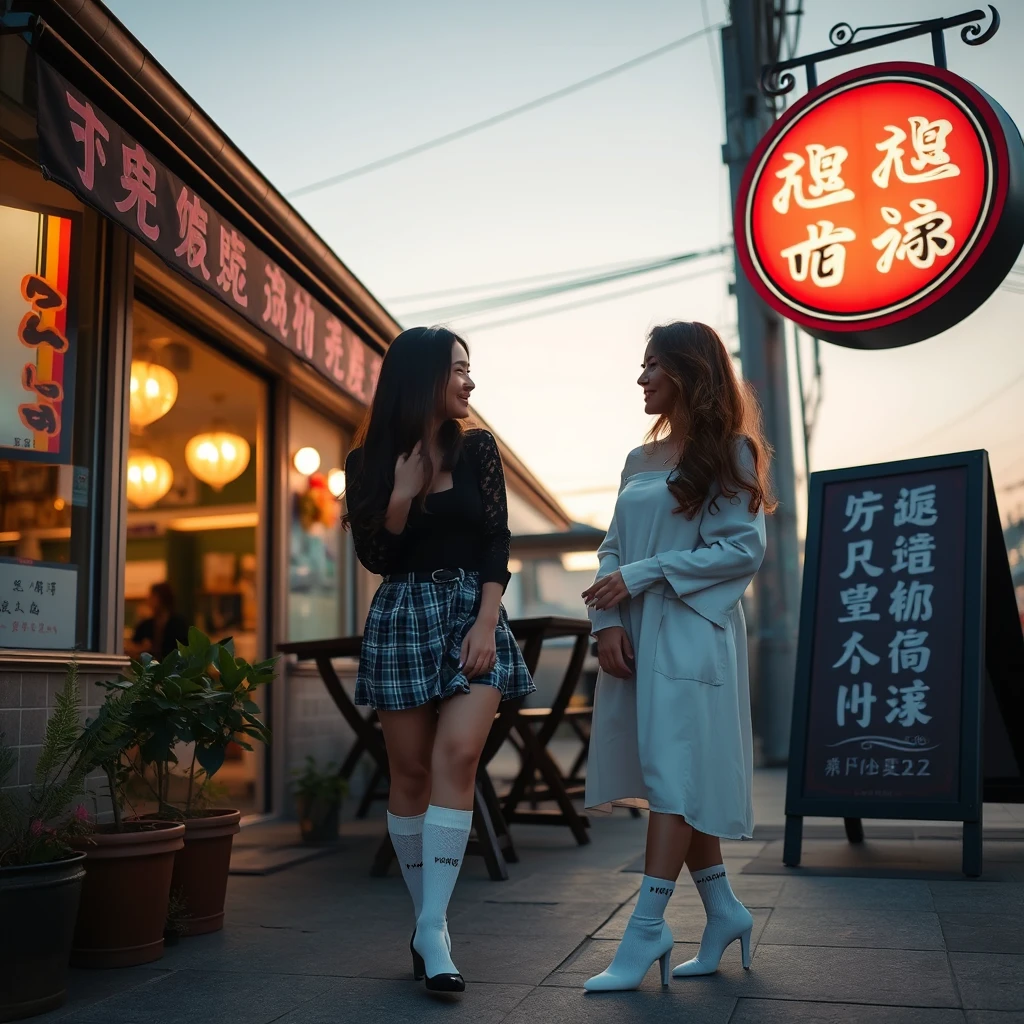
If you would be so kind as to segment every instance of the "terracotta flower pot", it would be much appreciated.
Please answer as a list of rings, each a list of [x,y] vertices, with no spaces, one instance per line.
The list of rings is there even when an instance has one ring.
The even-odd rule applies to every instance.
[[[102,968],[127,967],[153,962],[162,956],[172,874],[176,855],[184,847],[185,825],[180,822],[126,822],[124,832],[114,832],[111,826],[101,826],[94,834],[75,841],[75,846],[86,854],[84,881],[71,961],[75,967]]]
[[[65,860],[35,865],[0,867],[0,1021],[5,1022],[28,1018],[60,1007],[65,1002],[69,959],[84,872],[84,854],[78,854]]]
[[[185,935],[203,934],[219,930],[223,927],[224,907],[233,838],[240,830],[241,811],[236,810],[211,810],[204,815],[185,820],[184,848],[176,854],[171,888],[184,901],[187,924]]]

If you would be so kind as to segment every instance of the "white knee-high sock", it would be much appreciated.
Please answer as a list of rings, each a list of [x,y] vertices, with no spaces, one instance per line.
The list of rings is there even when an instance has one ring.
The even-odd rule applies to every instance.
[[[749,933],[753,924],[753,919],[749,912],[733,893],[724,864],[720,864],[695,872],[691,872],[691,876],[700,895],[707,915],[707,920],[697,956],[674,969],[673,974],[677,977],[712,973],[717,969],[723,954],[729,944],[739,938],[743,944],[743,967],[749,966]]]
[[[441,807],[431,804],[427,809],[423,826],[423,888],[422,905],[417,924],[414,947],[423,958],[427,977],[459,973],[452,962],[445,936],[445,918],[448,904],[455,886],[464,856],[472,821],[472,811]]]
[[[629,920],[612,962],[606,970],[585,983],[585,988],[590,991],[635,989],[639,986],[654,960],[666,955],[672,948],[672,936],[664,919],[664,912],[676,885],[673,881],[645,875],[635,908]]]
[[[387,816],[388,831],[401,869],[402,875],[412,900],[414,909],[414,917],[418,919],[422,905],[423,878],[423,826],[425,814],[410,816],[397,816],[388,811]]]

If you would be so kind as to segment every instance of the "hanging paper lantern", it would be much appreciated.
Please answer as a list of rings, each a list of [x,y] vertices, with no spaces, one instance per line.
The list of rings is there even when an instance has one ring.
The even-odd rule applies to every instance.
[[[146,361],[133,360],[131,365],[130,388],[130,425],[139,428],[147,426],[164,416],[174,406],[178,393],[178,380],[168,368]]]
[[[247,467],[250,457],[250,445],[243,437],[231,433],[214,431],[199,434],[190,439],[186,446],[185,453],[186,464],[195,477],[217,490],[240,476]]]
[[[172,486],[173,480],[173,471],[166,459],[144,452],[131,452],[128,459],[126,488],[128,500],[138,508],[148,508],[165,496]]]

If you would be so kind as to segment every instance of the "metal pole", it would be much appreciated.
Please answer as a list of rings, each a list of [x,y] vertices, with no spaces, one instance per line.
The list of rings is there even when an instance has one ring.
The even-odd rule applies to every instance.
[[[784,764],[788,757],[795,665],[800,581],[793,446],[786,347],[782,320],[758,298],[737,262],[735,288],[743,375],[755,388],[763,408],[767,436],[774,449],[774,480],[779,502],[778,512],[767,520],[767,553],[756,582],[757,596],[753,639],[757,647],[752,660],[758,667],[758,701],[756,730],[761,737],[763,763],[770,765]],[[758,87],[761,66],[772,59],[768,51],[773,6],[771,0],[730,0],[731,25],[722,30],[722,42],[726,113],[726,138],[722,158],[729,168],[734,211],[743,172],[758,141],[774,121],[774,114]],[[734,224],[734,236],[743,230],[742,224]]]

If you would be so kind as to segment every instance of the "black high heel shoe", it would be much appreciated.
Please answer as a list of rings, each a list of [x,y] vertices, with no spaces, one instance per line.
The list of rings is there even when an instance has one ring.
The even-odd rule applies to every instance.
[[[433,976],[426,976],[424,961],[422,957],[415,949],[414,944],[415,930],[410,940],[410,951],[412,955],[414,979],[418,981],[424,980],[426,989],[430,991],[443,992],[465,992],[465,981],[460,974],[441,974]]]
[[[410,950],[412,957],[414,979],[417,981],[423,980],[425,976],[425,967],[423,959],[414,948],[413,943],[415,935],[415,930],[410,939]]]

